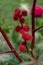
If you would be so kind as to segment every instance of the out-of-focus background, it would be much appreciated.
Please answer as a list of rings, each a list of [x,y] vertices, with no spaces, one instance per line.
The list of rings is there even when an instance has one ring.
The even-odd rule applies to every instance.
[[[17,8],[24,9],[28,10],[29,13],[29,10],[32,6],[32,1],[34,0],[0,0],[0,27],[2,27],[2,28],[7,35],[9,39],[12,43],[12,44],[14,47],[25,61],[26,60],[28,59],[25,59],[23,54],[20,54],[18,50],[17,49],[21,41],[21,39],[19,33],[18,33],[14,30],[15,26],[19,25],[19,23],[13,20],[13,14],[15,9]],[[18,65],[19,63],[15,56],[12,54],[7,54],[5,55],[0,55],[0,65],[14,65],[14,64]],[[0,32],[0,52],[5,51],[6,51],[10,50],[6,42]],[[41,29],[35,33],[36,37],[35,44],[36,46],[38,43],[42,43],[43,41],[43,29]],[[35,22],[35,26],[37,27],[43,25],[43,14],[42,17],[36,19]],[[29,14],[26,18],[26,22],[23,24],[27,25],[30,25],[31,27],[31,15]],[[43,0],[37,0],[37,5],[41,6],[43,9]],[[30,44],[32,43],[30,42],[27,43]],[[32,45],[28,46],[30,47]],[[30,31],[30,33],[31,33],[31,32]],[[23,56],[22,57],[22,55],[23,55]],[[16,60],[17,60],[17,61],[16,62]]]

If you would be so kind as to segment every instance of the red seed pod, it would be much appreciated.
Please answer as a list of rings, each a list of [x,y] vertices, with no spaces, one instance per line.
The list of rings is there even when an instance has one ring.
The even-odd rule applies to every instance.
[[[22,34],[22,39],[27,40],[32,40],[34,38],[29,34]]]
[[[18,20],[18,16],[13,16],[14,21],[15,20]]]
[[[25,48],[25,46],[26,45],[22,44],[17,48],[22,52],[24,52]]]
[[[24,28],[24,31],[28,32],[30,30],[30,26],[24,26],[23,30]]]
[[[24,29],[20,29],[19,33],[20,32],[22,34],[26,33],[25,32]]]
[[[35,10],[34,17],[36,17],[37,18],[42,16],[43,14],[42,7],[38,6],[35,6]],[[32,13],[32,10],[30,10],[30,13]]]
[[[15,30],[18,32],[20,31],[21,27],[20,26],[16,26]]]
[[[14,12],[13,18],[14,20],[18,20],[20,13],[20,9],[16,9]]]
[[[25,21],[25,19],[24,18],[20,18],[19,21],[22,25]]]
[[[27,16],[27,11],[25,10],[23,10],[22,13],[23,16]]]
[[[16,13],[16,16],[20,14],[20,9],[16,9],[14,13],[15,15]]]

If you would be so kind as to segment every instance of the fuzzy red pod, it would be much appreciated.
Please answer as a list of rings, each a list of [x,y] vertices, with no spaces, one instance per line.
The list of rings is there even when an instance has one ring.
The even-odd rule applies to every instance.
[[[18,16],[13,16],[14,21],[15,20],[18,20]]]
[[[21,28],[20,26],[16,26],[15,29],[18,33],[19,32]]]
[[[24,52],[26,47],[24,46],[26,45],[22,44],[18,47],[19,51]]]
[[[23,28],[22,29],[21,28],[19,32],[22,34],[26,33],[25,32]]]
[[[16,16],[20,14],[20,12],[21,12],[19,8],[17,9],[16,9],[14,13]]]
[[[28,34],[22,34],[22,39],[27,40],[32,40],[33,39],[32,35]]]
[[[25,26],[23,27],[24,31],[28,32],[30,30],[30,26]]]
[[[42,16],[43,12],[42,7],[40,6],[35,6],[35,11],[34,16],[37,18]],[[32,9],[31,12],[32,14]]]
[[[25,10],[23,10],[22,13],[23,16],[27,16],[27,11]]]
[[[19,20],[19,21],[22,25],[25,21],[25,19],[21,17]]]
[[[16,9],[14,12],[13,18],[14,20],[18,20],[20,13],[20,9]]]

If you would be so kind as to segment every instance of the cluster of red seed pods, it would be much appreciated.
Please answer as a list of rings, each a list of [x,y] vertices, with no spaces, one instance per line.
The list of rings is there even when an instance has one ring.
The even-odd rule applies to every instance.
[[[15,10],[14,12],[13,19],[16,20],[14,21],[19,20],[19,22],[21,25],[22,26],[19,25],[15,27],[15,30],[21,34],[22,34],[22,38],[23,40],[19,47],[19,49],[22,53],[25,49],[27,47],[25,46],[26,42],[24,41],[31,40],[33,39],[32,35],[26,33],[30,31],[30,26],[26,25],[27,26],[22,25],[25,23],[25,18],[24,17],[28,15],[26,10],[21,11],[19,8]]]

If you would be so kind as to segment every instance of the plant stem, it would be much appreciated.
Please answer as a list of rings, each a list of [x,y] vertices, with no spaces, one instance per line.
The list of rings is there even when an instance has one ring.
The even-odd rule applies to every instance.
[[[41,26],[33,30],[35,32],[42,28],[43,28],[43,26]]]
[[[25,39],[25,45],[27,53],[29,52],[29,50]]]
[[[7,51],[5,52],[0,52],[0,54],[12,53],[12,51]]]
[[[32,8],[32,36],[33,36],[31,48],[33,51],[35,39],[35,34],[33,30],[35,29],[35,20],[34,16],[35,10],[36,0],[34,0]]]
[[[7,43],[11,50],[20,62],[22,62],[22,60],[16,51],[13,47],[7,36],[4,31],[3,31],[1,27],[0,26],[0,31],[2,34]]]
[[[31,50],[31,54],[32,58],[36,60],[36,59],[32,51]]]

